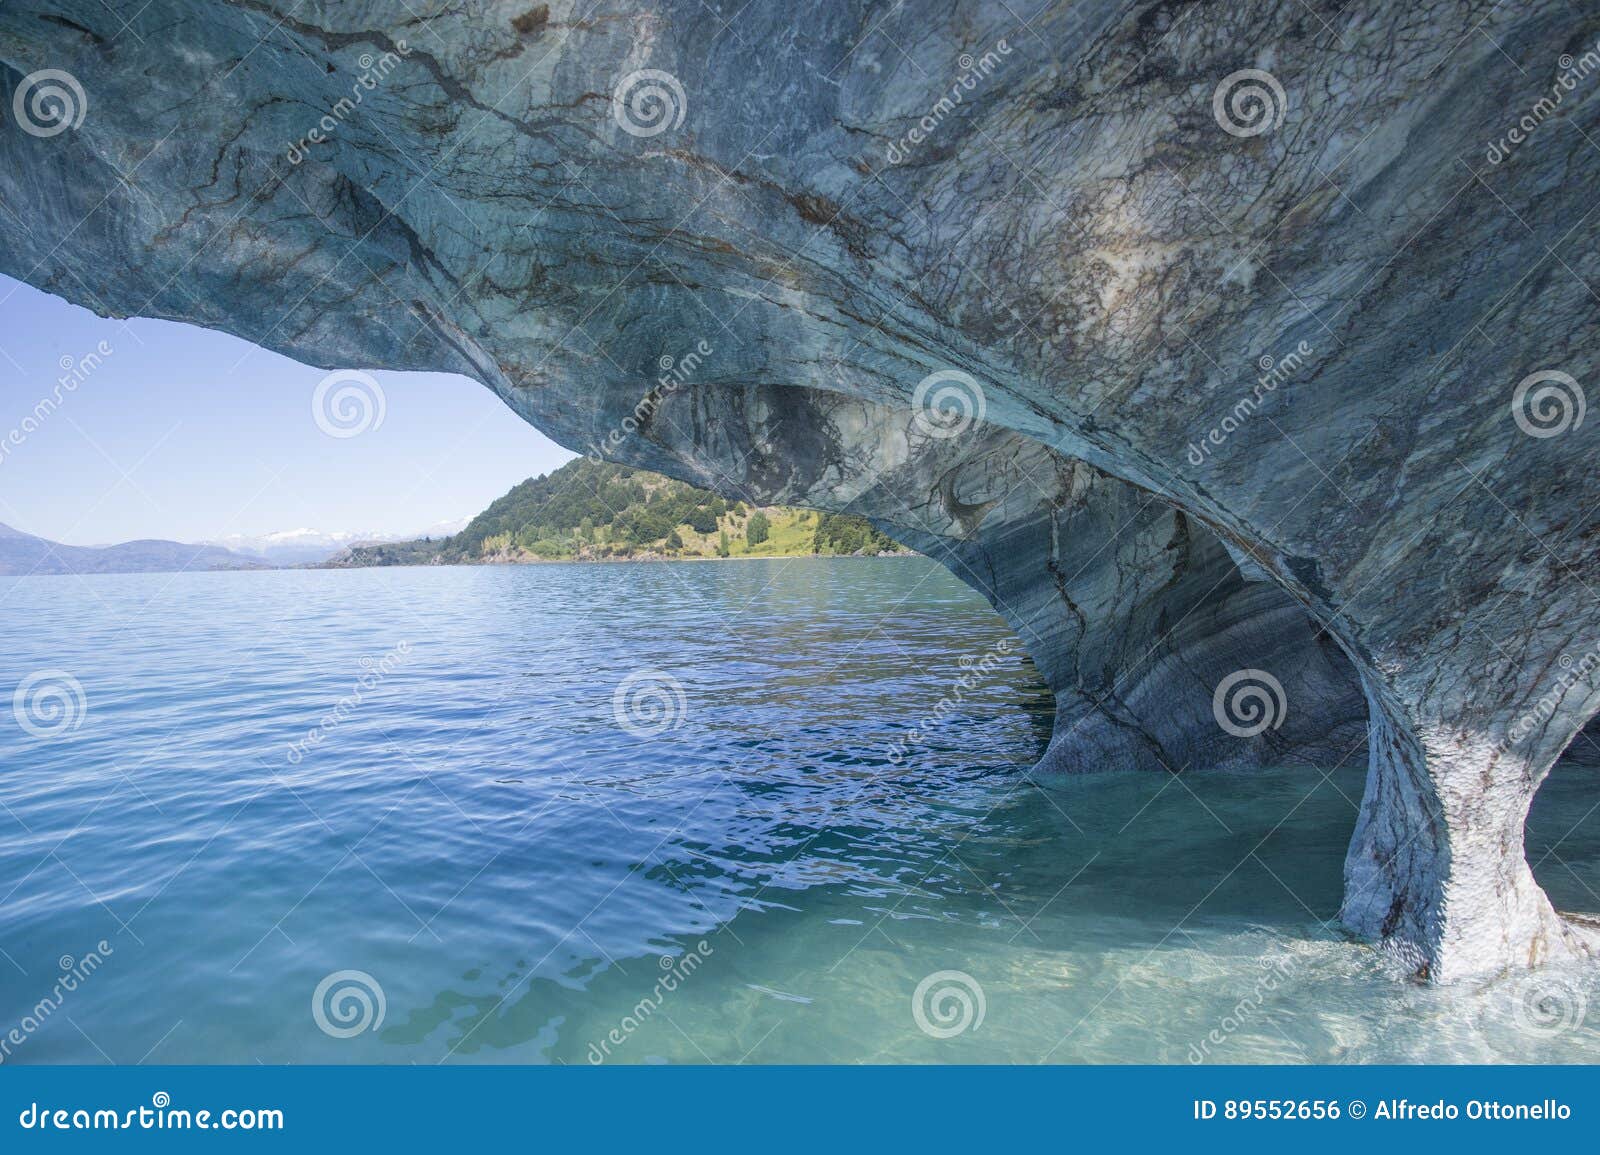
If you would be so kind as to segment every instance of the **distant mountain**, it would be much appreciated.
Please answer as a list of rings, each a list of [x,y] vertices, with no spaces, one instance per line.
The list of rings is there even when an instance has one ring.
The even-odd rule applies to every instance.
[[[0,575],[46,574],[51,575],[271,569],[267,563],[213,545],[187,544],[162,540],[137,540],[104,547],[69,546],[24,533],[0,523]]]
[[[379,531],[329,531],[307,528],[300,528],[257,535],[233,535],[206,543],[282,566],[292,566],[322,562],[351,547],[409,540],[413,538],[442,538],[459,531],[469,520],[461,518],[423,528],[413,533],[386,533]]]
[[[775,557],[905,552],[900,546],[860,518],[782,507],[754,507],[650,472],[578,458],[550,473],[521,482],[456,533],[448,536],[352,548],[325,563],[331,567],[604,560],[655,558]]]

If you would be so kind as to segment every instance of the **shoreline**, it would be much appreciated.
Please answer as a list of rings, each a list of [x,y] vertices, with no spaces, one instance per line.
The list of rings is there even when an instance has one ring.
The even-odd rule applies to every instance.
[[[412,562],[387,565],[333,565],[325,563],[304,563],[293,565],[203,569],[170,569],[49,572],[0,574],[0,580],[151,576],[259,574],[320,571],[349,571],[394,569],[471,568],[514,568],[524,566],[610,565],[719,562],[747,562],[809,560],[887,560],[925,557],[914,551],[896,553],[866,554],[790,554],[765,556],[709,557],[668,557],[506,560],[492,561]]]
[[[907,550],[869,554],[804,554],[740,555],[725,557],[699,555],[678,557],[657,555],[632,557],[546,558],[492,558],[475,560],[410,562],[387,565],[382,564],[354,565],[325,562],[268,568],[310,570],[350,570],[412,568],[467,568],[560,565],[617,565],[667,563],[717,563],[815,559],[838,560],[868,560],[924,557],[920,552]]]

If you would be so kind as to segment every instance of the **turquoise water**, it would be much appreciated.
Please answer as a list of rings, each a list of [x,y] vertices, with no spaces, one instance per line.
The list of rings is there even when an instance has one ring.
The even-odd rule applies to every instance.
[[[1040,789],[1022,775],[1049,737],[1050,700],[999,621],[973,593],[921,558],[40,578],[0,580],[7,632],[0,673],[4,696],[38,670],[71,675],[64,697],[0,716],[0,1053],[6,1062],[780,1062],[1595,1061],[1600,1058],[1600,996],[1591,970],[1447,991],[1403,982],[1332,927],[1361,768],[1242,777],[1111,777]],[[1560,906],[1600,910],[1600,832],[1591,772],[1561,770],[1541,794],[1529,833],[1539,871]],[[954,709],[935,710],[964,674],[974,683]]]

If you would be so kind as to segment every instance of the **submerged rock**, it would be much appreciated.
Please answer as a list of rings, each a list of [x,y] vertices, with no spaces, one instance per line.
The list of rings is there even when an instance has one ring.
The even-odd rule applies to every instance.
[[[1583,390],[1598,361],[1593,196],[1600,165],[1600,17],[1560,0],[1284,5],[1269,1],[1079,0],[1022,20],[999,0],[926,5],[752,3],[723,17],[697,0],[430,8],[404,2],[157,1],[123,14],[97,0],[14,0],[0,10],[0,270],[107,314],[167,317],[223,329],[316,365],[448,370],[474,376],[561,443],[748,498],[863,513],[981,589],[1014,626],[1056,692],[1060,714],[1044,771],[1147,767],[1168,771],[1369,756],[1369,784],[1348,862],[1344,921],[1439,980],[1586,953],[1594,933],[1554,913],[1522,855],[1523,819],[1540,780],[1599,705],[1600,480]]]

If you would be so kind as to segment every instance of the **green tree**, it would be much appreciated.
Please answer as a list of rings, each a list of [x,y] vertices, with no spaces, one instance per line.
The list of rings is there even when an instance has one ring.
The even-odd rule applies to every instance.
[[[862,518],[850,515],[824,513],[819,517],[814,536],[814,551],[818,553],[849,554],[858,552],[875,553],[896,549],[896,543],[886,535],[877,530]]]
[[[747,525],[746,536],[748,545],[753,547],[768,540],[770,525],[769,520],[763,512],[758,510],[751,515]]]
[[[730,543],[729,534],[725,528],[720,533],[717,553],[719,557],[725,558],[730,555]]]

